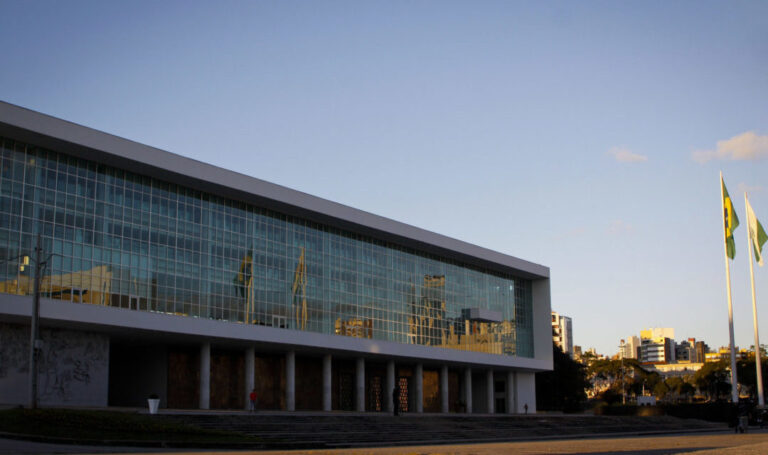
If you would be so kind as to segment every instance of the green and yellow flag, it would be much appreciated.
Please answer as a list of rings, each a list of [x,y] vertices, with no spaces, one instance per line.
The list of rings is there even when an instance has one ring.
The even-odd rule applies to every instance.
[[[762,256],[762,248],[768,239],[768,236],[759,221],[756,217],[752,208],[748,201],[745,197],[746,204],[747,222],[750,238],[754,249],[755,259],[761,267],[764,263]]]
[[[724,224],[725,236],[727,255],[730,259],[734,259],[735,255],[735,244],[733,236],[733,231],[739,226],[739,221],[734,209],[732,201],[725,186],[724,182],[721,175],[721,186],[723,198]]]

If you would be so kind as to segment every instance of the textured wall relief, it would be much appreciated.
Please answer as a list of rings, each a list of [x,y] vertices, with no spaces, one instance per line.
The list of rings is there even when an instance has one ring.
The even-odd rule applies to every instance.
[[[103,336],[80,332],[74,332],[59,330],[50,330],[43,334],[44,344],[39,363],[39,389],[41,401],[64,402],[72,401],[95,380],[104,381],[108,370],[108,343]]]
[[[41,333],[43,344],[38,363],[38,400],[45,404],[106,405],[108,381],[108,365],[109,341],[106,336],[90,333],[58,329],[48,329],[42,328]],[[0,396],[0,402],[13,403],[24,399],[28,396],[29,346],[29,328],[22,325],[0,324],[0,389],[7,389]]]
[[[29,362],[29,329],[24,330],[23,326],[14,325],[5,323],[0,323],[0,380],[6,377],[13,372],[23,373],[28,374]]]

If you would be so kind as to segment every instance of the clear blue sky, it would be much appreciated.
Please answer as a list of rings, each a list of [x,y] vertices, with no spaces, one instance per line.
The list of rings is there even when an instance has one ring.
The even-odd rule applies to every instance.
[[[573,318],[576,344],[613,354],[620,339],[648,327],[675,327],[677,340],[693,336],[715,347],[727,344],[728,336],[718,174],[722,168],[743,225],[736,231],[737,255],[732,270],[736,340],[742,348],[753,344],[743,194],[748,187],[755,212],[768,224],[768,2],[558,2],[350,1],[198,2],[0,1],[0,99],[549,266],[553,309]],[[755,271],[763,341],[768,342],[768,267]]]

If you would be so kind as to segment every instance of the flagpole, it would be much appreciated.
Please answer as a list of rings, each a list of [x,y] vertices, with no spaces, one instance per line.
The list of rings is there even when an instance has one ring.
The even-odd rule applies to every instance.
[[[760,346],[759,342],[755,287],[753,257],[752,249],[753,245],[750,233],[752,226],[752,221],[749,212],[747,215],[747,229],[746,229],[748,240],[749,259],[752,297],[753,316],[754,324],[755,350],[756,371],[757,375],[758,403],[760,408],[764,407],[764,397],[762,375]],[[745,191],[745,208],[749,211],[749,204],[747,198],[747,194]]]
[[[739,399],[738,392],[738,383],[736,367],[736,360],[733,321],[732,300],[731,292],[730,269],[727,248],[727,241],[725,211],[724,202],[725,202],[723,189],[724,185],[722,175],[720,171],[721,189],[721,210],[724,244],[724,248],[726,275],[729,324],[730,356],[731,364],[732,399],[732,403],[738,403]]]

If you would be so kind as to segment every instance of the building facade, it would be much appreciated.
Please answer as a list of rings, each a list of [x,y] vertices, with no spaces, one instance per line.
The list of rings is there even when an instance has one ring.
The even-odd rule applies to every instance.
[[[676,353],[673,328],[651,328],[641,331],[640,360],[641,364],[662,364],[673,363],[676,359],[675,355]]]
[[[572,325],[572,319],[569,317],[561,315],[557,312],[553,311],[551,313],[552,335],[553,341],[561,350],[572,358],[574,357],[574,351]]]
[[[626,340],[621,340],[620,348],[621,350],[621,356],[624,358],[638,359],[640,356],[640,338],[631,334]]]
[[[407,412],[521,412],[535,409],[534,373],[552,368],[548,268],[220,168],[215,167],[5,103],[0,103],[0,273],[0,350],[4,374],[0,376],[0,403],[23,403],[28,383],[29,318],[34,287],[33,267],[27,266],[39,237],[47,267],[40,278],[41,304],[40,402],[47,404],[142,406],[150,392],[160,395],[162,408],[244,408],[248,391],[256,389],[262,409],[392,411],[392,392],[397,384],[399,406]]]

